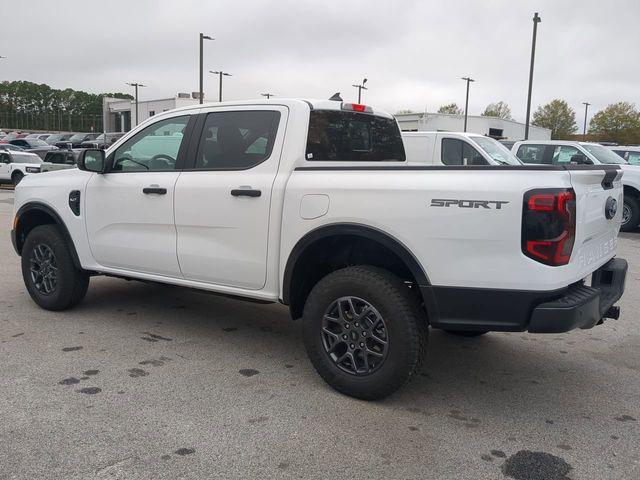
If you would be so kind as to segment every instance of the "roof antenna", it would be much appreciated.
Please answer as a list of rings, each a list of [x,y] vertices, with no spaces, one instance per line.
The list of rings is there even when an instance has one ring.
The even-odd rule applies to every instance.
[[[340,95],[340,92],[337,92],[328,99],[331,101],[338,101],[342,102],[343,100]]]

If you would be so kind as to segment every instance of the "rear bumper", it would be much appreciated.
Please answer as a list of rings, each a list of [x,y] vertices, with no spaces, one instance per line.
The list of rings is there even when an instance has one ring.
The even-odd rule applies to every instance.
[[[533,311],[529,325],[528,331],[535,333],[557,333],[569,331],[577,328],[586,329],[591,328],[606,318],[617,318],[619,314],[619,309],[613,309],[614,304],[620,299],[624,291],[627,268],[627,262],[623,259],[615,258],[608,262],[594,273],[592,279],[592,286],[576,285],[570,287],[564,296],[556,300],[540,304]]]
[[[624,259],[614,258],[593,273],[591,287],[580,282],[556,291],[525,291],[438,287],[421,287],[429,315],[430,323],[433,327],[451,330],[499,331],[528,331],[534,333],[558,333],[565,332],[578,328],[585,329],[592,328],[606,318],[617,318],[620,310],[613,305],[621,298],[624,291],[627,268],[627,263]]]

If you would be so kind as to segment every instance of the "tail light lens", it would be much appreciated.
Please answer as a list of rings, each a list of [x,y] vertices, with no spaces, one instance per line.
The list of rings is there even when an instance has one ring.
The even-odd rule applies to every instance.
[[[573,189],[535,189],[527,192],[524,197],[523,208],[522,239],[522,251],[526,256],[544,264],[552,266],[559,266],[568,264],[572,253],[575,238],[576,212],[575,194]]]

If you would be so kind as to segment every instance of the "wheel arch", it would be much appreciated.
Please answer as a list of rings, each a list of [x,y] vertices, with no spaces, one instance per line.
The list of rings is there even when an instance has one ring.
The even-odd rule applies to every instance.
[[[404,280],[409,281],[417,286],[430,286],[430,281],[425,271],[411,251],[400,241],[388,233],[375,227],[354,223],[338,223],[319,227],[305,234],[296,244],[289,254],[284,270],[281,301],[290,308],[293,319],[301,317],[305,301],[311,289],[319,279],[330,272],[350,265],[369,264],[390,270]],[[310,278],[307,274],[307,269],[313,272]],[[416,293],[421,296],[420,289],[416,287]],[[388,255],[375,255],[375,253],[385,253]],[[431,303],[425,301],[425,306]],[[362,247],[359,252],[357,247]]]
[[[29,232],[38,226],[48,224],[53,224],[59,227],[68,245],[75,267],[82,270],[82,267],[71,236],[64,222],[58,213],[52,207],[40,202],[29,202],[21,206],[15,216],[13,234],[14,238],[14,246],[17,253],[21,256],[23,246]]]

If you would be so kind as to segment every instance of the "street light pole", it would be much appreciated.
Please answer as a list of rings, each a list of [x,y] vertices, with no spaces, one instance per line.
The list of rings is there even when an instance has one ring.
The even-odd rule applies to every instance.
[[[529,81],[528,90],[527,104],[526,115],[525,132],[524,139],[527,140],[529,133],[530,116],[531,102],[532,88],[533,78],[534,64],[536,43],[537,31],[537,24],[541,22],[541,18],[536,11],[533,18],[533,28],[532,43],[530,65]]]
[[[222,71],[209,71],[209,73],[219,75],[219,102],[222,102],[222,77],[225,76],[233,76],[229,73],[225,72],[221,70]]]
[[[139,122],[139,118],[138,111],[139,113],[138,106],[138,87],[146,87],[146,85],[140,83],[132,82],[131,83],[127,83],[127,85],[132,86],[135,88],[135,110],[136,116],[135,125],[137,126]]]
[[[203,102],[203,42],[206,38],[206,40],[213,40],[215,39],[200,32],[199,37],[199,103],[202,104]]]
[[[583,105],[585,105],[584,128],[583,126],[583,136],[586,135],[587,124],[588,108],[591,104],[587,102],[583,102]]]
[[[362,90],[366,90],[368,89],[365,85],[367,81],[367,78],[364,78],[361,84],[353,84],[352,86],[358,89],[358,104],[362,103],[361,102],[361,94]]]
[[[464,126],[463,131],[466,132],[467,130],[468,104],[470,83],[475,82],[475,80],[469,77],[462,77],[462,80],[466,81],[466,97],[465,101],[464,120]]]
[[[274,94],[268,93],[261,93],[261,96],[266,97],[268,99],[270,99],[273,95],[274,97]]]

